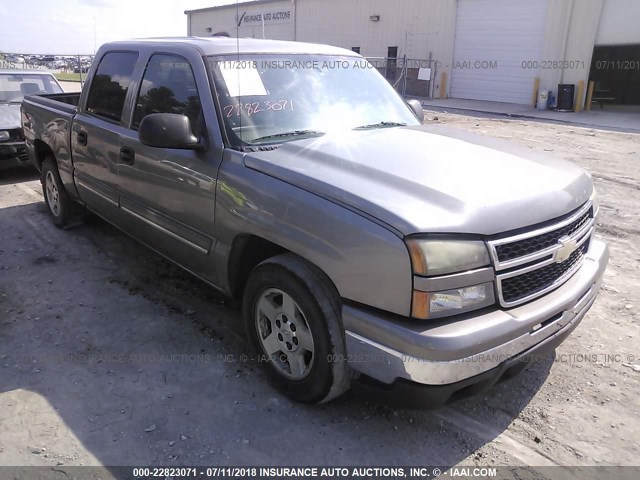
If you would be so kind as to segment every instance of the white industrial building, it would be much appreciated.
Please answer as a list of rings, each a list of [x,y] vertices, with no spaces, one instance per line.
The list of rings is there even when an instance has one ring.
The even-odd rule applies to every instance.
[[[189,35],[208,36],[223,33],[233,36],[290,40],[325,43],[356,50],[366,57],[405,58],[437,61],[431,64],[431,82],[417,80],[417,68],[413,75],[413,93],[428,96],[497,101],[531,105],[539,89],[546,89],[556,94],[558,84],[575,84],[577,105],[583,105],[588,92],[589,80],[593,80],[593,97],[613,104],[640,105],[640,0],[258,0],[224,6],[187,11]]]

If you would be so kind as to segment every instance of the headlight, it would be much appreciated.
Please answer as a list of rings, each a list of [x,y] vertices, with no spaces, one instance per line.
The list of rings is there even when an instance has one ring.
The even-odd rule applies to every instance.
[[[424,276],[440,275],[460,272],[489,265],[490,261],[486,246],[482,241],[447,240],[419,239],[411,239],[406,242],[409,250],[414,274]]]
[[[425,292],[414,290],[413,294],[412,309],[412,317],[420,319],[429,319],[463,313],[495,304],[493,285],[490,281],[482,284],[442,291],[434,292]]]
[[[414,318],[429,319],[458,314],[492,305],[495,301],[493,282],[494,274],[492,269],[487,268],[490,264],[490,257],[484,242],[475,240],[467,240],[423,238],[413,238],[406,241],[411,258],[412,268],[417,282],[422,276],[422,286],[413,290],[411,314]]]
[[[6,141],[10,139],[10,135],[8,131],[0,131],[0,142],[2,142]]]

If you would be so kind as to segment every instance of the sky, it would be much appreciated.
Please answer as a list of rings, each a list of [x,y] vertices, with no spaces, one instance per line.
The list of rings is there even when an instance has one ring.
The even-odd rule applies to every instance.
[[[187,32],[187,19],[183,11],[226,4],[235,3],[234,0],[21,0],[0,0],[0,52],[6,53],[61,54],[91,54],[104,43],[108,41],[159,36],[185,36]]]

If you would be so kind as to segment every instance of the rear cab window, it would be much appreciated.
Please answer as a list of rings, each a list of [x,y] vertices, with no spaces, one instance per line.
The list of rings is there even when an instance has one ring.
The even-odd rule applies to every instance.
[[[85,110],[93,115],[115,123],[120,122],[127,93],[138,57],[138,52],[109,52],[102,57],[92,81]]]

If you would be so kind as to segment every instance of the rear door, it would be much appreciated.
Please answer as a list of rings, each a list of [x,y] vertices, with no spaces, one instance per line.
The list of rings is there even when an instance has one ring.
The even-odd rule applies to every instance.
[[[119,200],[118,177],[119,150],[120,136],[126,129],[122,124],[127,99],[131,94],[129,87],[139,54],[131,51],[106,52],[101,58],[91,82],[85,104],[75,118],[72,127],[71,141],[77,186],[81,199],[97,212],[114,221],[117,219]]]
[[[150,53],[138,86],[129,128],[121,134],[121,150],[126,154],[120,158],[119,175],[122,215],[127,227],[141,240],[193,272],[215,282],[215,266],[213,258],[213,249],[215,241],[214,216],[216,178],[222,150],[218,140],[209,137],[210,131],[218,128],[203,57],[172,53],[169,48],[167,53]],[[144,145],[139,141],[138,129],[143,118],[150,113],[167,113],[184,114],[190,119],[194,135],[210,145],[206,153],[190,150],[157,148]]]

